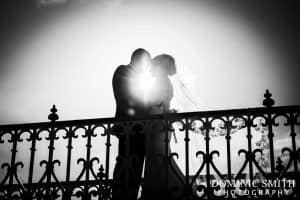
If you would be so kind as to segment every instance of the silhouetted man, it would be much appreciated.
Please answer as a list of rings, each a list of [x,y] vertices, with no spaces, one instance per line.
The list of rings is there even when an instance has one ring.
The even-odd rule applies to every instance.
[[[131,60],[129,65],[122,65],[117,68],[114,74],[112,83],[116,104],[116,113],[115,115],[116,121],[130,120],[137,119],[147,116],[148,114],[147,108],[141,99],[138,78],[145,68],[149,67],[151,62],[150,54],[145,49],[137,49],[132,53]],[[118,135],[119,143],[119,150],[116,165],[113,174],[113,185],[112,189],[113,196],[113,200],[125,199],[126,193],[128,192],[130,200],[136,200],[140,184],[140,179],[142,174],[143,164],[145,153],[144,135],[132,133],[129,137],[129,148],[128,146],[129,154],[129,164],[124,162],[126,154],[126,135]],[[114,130],[118,132],[118,129],[123,129],[115,125]],[[126,184],[128,184],[128,190],[126,191]],[[126,172],[126,168],[128,170],[129,165],[130,170]]]

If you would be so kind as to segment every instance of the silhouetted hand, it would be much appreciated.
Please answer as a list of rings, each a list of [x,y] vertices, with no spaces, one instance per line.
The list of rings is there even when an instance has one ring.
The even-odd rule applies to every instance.
[[[176,109],[170,109],[170,113],[178,113],[178,110]]]

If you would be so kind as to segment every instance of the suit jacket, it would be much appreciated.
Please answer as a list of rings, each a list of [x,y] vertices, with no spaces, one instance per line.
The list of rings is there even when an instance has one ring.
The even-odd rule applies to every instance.
[[[135,92],[135,87],[138,84],[135,78],[137,73],[132,66],[128,65],[120,65],[114,73],[112,83],[114,95],[116,103],[116,111],[115,116],[116,120],[123,120],[138,119],[146,116],[149,114],[147,106],[143,105],[136,97]]]

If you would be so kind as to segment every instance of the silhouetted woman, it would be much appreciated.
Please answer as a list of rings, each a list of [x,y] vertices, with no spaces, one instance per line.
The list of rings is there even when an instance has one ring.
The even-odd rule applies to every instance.
[[[166,162],[166,151],[170,151],[170,145],[165,143],[166,136],[166,132],[162,130],[161,124],[165,122],[162,119],[153,123],[152,129],[146,134],[146,156],[144,178],[142,193],[142,199],[145,200],[174,199],[178,198],[179,194],[182,193],[182,189],[183,185],[181,184],[180,179],[184,180],[184,176],[173,159],[171,161],[172,166],[167,167]],[[152,61],[152,66],[151,68],[154,81],[149,97],[151,106],[151,114],[163,114],[173,112],[170,108],[170,103],[173,97],[173,87],[169,77],[176,74],[176,69],[174,57],[164,54],[155,57]],[[167,136],[170,141],[171,136],[170,131]]]

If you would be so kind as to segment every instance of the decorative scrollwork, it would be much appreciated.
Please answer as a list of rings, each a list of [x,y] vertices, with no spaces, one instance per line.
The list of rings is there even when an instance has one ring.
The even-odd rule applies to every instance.
[[[252,160],[256,167],[263,176],[263,177],[268,178],[269,178],[269,177],[265,171],[264,171],[259,163],[256,159],[256,154],[258,154],[259,153],[262,157],[263,155],[263,150],[261,149],[255,149],[250,155],[251,160]]]
[[[247,120],[242,116],[237,116],[229,118],[227,115],[227,119],[221,117],[217,117],[213,118],[210,122],[205,122],[204,119],[192,119],[188,125],[190,126],[189,129],[190,130],[195,133],[200,133],[201,135],[205,135],[206,129],[211,130],[209,134],[212,137],[224,136],[228,134],[227,130],[230,130],[229,135],[236,133],[239,130],[246,127],[246,124],[245,126]],[[218,123],[213,125],[213,123],[218,121]]]
[[[42,139],[39,135],[41,131],[39,130],[35,131],[31,131],[30,134],[29,138],[25,139],[28,141],[31,141],[36,140],[37,141],[41,141]]]
[[[85,160],[84,158],[80,158],[77,160],[77,164],[82,163],[83,163],[83,167],[79,175],[76,180],[78,181],[82,178],[84,173],[88,171],[90,171],[95,179],[99,178],[98,177],[94,171],[93,167],[93,163],[96,162],[99,164],[100,162],[99,158],[95,157],[89,160]]]
[[[189,177],[182,176],[176,168],[182,160],[181,152],[171,152],[167,149],[168,155],[160,154],[164,167],[168,166],[170,173],[178,179],[182,187],[178,187],[183,199],[210,199],[231,198],[232,196],[219,196],[218,188],[213,188],[204,181],[219,179],[224,180],[230,179],[239,180],[249,177],[253,179],[282,179],[294,176],[299,167],[300,157],[300,149],[297,145],[300,121],[300,106],[272,107],[271,96],[267,94],[265,103],[268,107],[219,111],[210,111],[190,113],[177,113],[159,116],[155,116],[150,119],[116,122],[113,118],[85,120],[63,121],[58,121],[57,109],[53,106],[49,117],[50,122],[18,125],[0,125],[0,139],[1,147],[9,146],[10,159],[5,158],[2,164],[2,171],[3,177],[0,184],[0,199],[71,199],[75,197],[86,199],[96,198],[105,200],[112,199],[112,189],[111,168],[114,163],[111,158],[116,156],[117,148],[116,138],[110,136],[114,135],[118,137],[131,138],[135,135],[141,135],[146,134],[150,131],[163,134],[166,147],[174,143],[170,138],[171,133],[182,134],[179,142],[183,142],[186,161],[185,166],[189,166],[183,174],[193,175]],[[237,137],[233,133],[243,135],[246,145],[234,155],[242,160],[237,172],[230,177],[231,170],[228,166],[226,172],[216,163],[227,154],[228,162],[225,168],[236,158],[231,154],[234,147],[233,142]],[[122,164],[120,174],[113,177],[118,179],[122,173],[128,173],[140,182],[144,181],[136,173],[133,166],[136,161],[137,157],[130,153],[118,157]],[[57,170],[64,167],[65,163],[61,160],[56,160],[52,157],[61,147],[57,148],[61,138],[65,139],[67,155],[67,174],[65,180]],[[290,130],[291,147],[277,147],[277,141],[272,145],[274,134],[283,127]],[[227,147],[227,151],[217,151],[212,137],[222,137],[226,140],[222,140]],[[43,141],[48,144],[48,159],[40,161],[40,151],[39,146],[44,145]],[[82,147],[86,156],[77,160],[73,158],[74,148],[78,146]],[[30,157],[27,165],[27,160],[19,160],[24,150],[22,142],[26,142]],[[202,142],[203,146],[198,145],[194,151],[189,151],[194,138]],[[70,177],[71,171],[76,164],[76,160],[80,169],[75,178]],[[104,149],[99,151],[93,143],[101,139],[101,144],[105,144]],[[273,171],[269,171],[271,150],[274,154],[279,151],[279,155],[273,155]],[[28,166],[30,172],[27,183],[23,181]],[[191,154],[194,159],[199,161],[196,166],[191,167]],[[44,170],[42,174],[34,174],[37,168]],[[199,138],[191,137],[191,133],[200,134]],[[105,157],[100,163],[99,157]],[[94,157],[95,152],[101,154]],[[249,171],[245,172],[248,165]]]
[[[9,178],[10,177],[15,177],[15,178],[20,185],[22,185],[22,184],[19,179],[17,173],[17,169],[18,167],[23,168],[24,166],[23,162],[16,162],[15,164],[11,165],[8,163],[3,163],[1,167],[2,169],[6,168],[6,174],[0,184],[0,185],[4,185],[5,183]]]
[[[54,160],[49,162],[50,161],[42,160],[40,163],[41,168],[44,164],[45,166],[45,171],[41,178],[40,177],[39,183],[42,183],[47,176],[48,174],[49,176],[49,174],[53,176],[57,182],[59,182],[54,172],[54,167],[56,163],[59,167],[61,164],[62,163],[58,160]]]
[[[85,133],[82,137],[84,138],[89,137],[96,137],[97,136],[93,130],[94,129],[87,129],[86,128]]]

